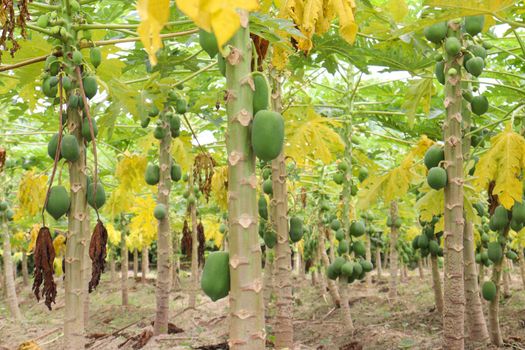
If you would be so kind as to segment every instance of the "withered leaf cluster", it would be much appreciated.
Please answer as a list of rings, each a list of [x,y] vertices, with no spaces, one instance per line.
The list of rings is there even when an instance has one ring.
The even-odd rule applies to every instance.
[[[34,262],[35,266],[34,273],[34,281],[32,289],[38,301],[40,301],[41,296],[40,292],[40,288],[43,282],[42,296],[45,298],[45,305],[51,310],[51,304],[55,303],[55,299],[57,294],[56,285],[53,278],[54,269],[53,268],[53,264],[55,256],[55,252],[50,232],[47,227],[42,227],[39,231],[36,241],[34,251]]]

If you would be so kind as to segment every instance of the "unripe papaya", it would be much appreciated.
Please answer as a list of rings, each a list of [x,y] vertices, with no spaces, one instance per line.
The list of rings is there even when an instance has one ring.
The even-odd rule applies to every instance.
[[[230,277],[229,256],[229,252],[220,251],[210,253],[207,258],[203,270],[201,280],[201,287],[205,294],[213,300],[211,301],[216,301],[229,295],[230,287]]]
[[[518,221],[513,218],[510,221],[510,227],[513,231],[518,232],[522,229],[524,225],[523,222]]]
[[[259,74],[255,74],[253,78],[254,85],[255,89],[253,96],[253,113],[255,114],[261,110],[266,110],[268,107],[269,95],[269,91],[268,84],[266,79],[263,75]]]
[[[57,133],[53,135],[48,144],[47,149],[48,154],[51,159],[54,160],[55,158],[57,148],[58,144],[58,140],[59,134]],[[61,155],[59,155],[59,160],[61,157]]]
[[[435,66],[435,71],[434,71],[437,81],[443,85],[445,84],[445,73],[444,75],[445,62],[443,61],[439,61],[441,62],[437,62]]]
[[[82,126],[81,133],[85,140],[89,142],[92,140],[89,121],[86,116],[85,118],[84,116]],[[93,128],[93,133],[96,138],[98,134],[98,129],[96,121],[93,117],[91,120]]]
[[[82,81],[86,97],[89,99],[93,98],[97,93],[98,88],[98,84],[95,77],[93,76],[88,76],[84,78],[83,77]]]
[[[61,146],[61,153],[62,157],[69,161],[73,162],[77,160],[79,160],[78,159],[80,155],[80,150],[78,142],[75,136],[74,135],[68,134],[69,135],[65,135],[62,137]]]
[[[181,123],[180,118],[179,116],[175,115],[174,115],[169,118],[170,128],[171,131],[178,130],[176,131],[180,130]]]
[[[349,249],[349,244],[347,240],[344,239],[340,241],[338,246],[337,251],[339,255],[343,255],[347,253],[348,253]]]
[[[180,166],[177,164],[172,164],[170,171],[170,176],[172,181],[177,182],[181,179],[182,175],[182,171]]]
[[[339,164],[338,162],[337,169],[342,172],[346,172],[348,169],[348,163],[344,162],[346,161],[341,161]]]
[[[200,28],[199,33],[199,42],[203,50],[209,54],[210,58],[212,58],[216,56],[219,50],[217,41],[215,35]]]
[[[48,15],[47,13],[40,16],[39,17],[37,21],[37,25],[42,28],[47,28],[47,27],[49,23],[49,13]]]
[[[326,270],[326,275],[328,279],[332,280],[336,280],[339,276],[341,270],[338,271],[336,266],[333,263],[329,265]]]
[[[412,241],[412,248],[415,250],[419,248],[418,242],[419,238],[419,234],[417,237],[416,235]]]
[[[459,54],[461,50],[461,43],[458,38],[454,37],[450,37],[446,39],[445,44],[445,50],[449,56],[455,56]]]
[[[343,240],[345,237],[345,231],[341,228],[336,231],[335,238],[339,241]]]
[[[161,203],[160,203],[156,205],[154,209],[154,217],[158,220],[162,220],[166,217],[167,213],[167,209],[165,205]]]
[[[96,47],[92,47],[90,50],[90,60],[92,64],[96,69],[101,63],[102,58],[100,49]]]
[[[290,229],[289,236],[290,234],[290,239],[293,243],[300,241],[303,236],[304,232],[303,227],[303,223],[301,219],[297,217],[294,217],[290,218]]]
[[[150,118],[148,117],[141,119],[141,126],[142,128],[146,128],[148,127],[150,122]]]
[[[263,191],[265,194],[272,195],[273,193],[273,187],[272,180],[270,179],[268,179],[263,182]]]
[[[51,216],[57,220],[69,211],[70,203],[70,198],[68,193],[64,186],[55,186],[51,187],[49,195],[48,202],[46,206],[46,210]]]
[[[366,253],[366,249],[364,244],[360,241],[355,241],[353,244],[352,249],[356,256],[365,257]]]
[[[430,240],[428,246],[430,252],[433,256],[437,256],[438,252],[439,252],[439,247],[440,249],[438,242],[434,240]]]
[[[159,110],[157,106],[156,105],[152,105],[149,111],[148,112],[148,116],[150,117],[154,117],[158,116],[159,112]]]
[[[338,219],[334,219],[333,221],[332,219],[331,225],[331,229],[335,231],[339,230],[341,227],[341,223]]]
[[[525,202],[515,202],[512,208],[512,219],[522,223],[525,223]]]
[[[48,77],[44,79],[42,86],[42,91],[46,97],[53,98],[55,98],[58,91],[58,89],[56,85],[52,86],[51,84],[52,80],[51,78],[53,77]]]
[[[106,196],[102,183],[98,182],[98,183],[95,190],[96,192],[94,198],[93,195],[94,187],[94,183],[90,183],[87,187],[87,201],[90,206],[94,208],[96,203],[96,208],[99,209],[105,204],[106,200]]]
[[[153,134],[156,139],[161,140],[165,137],[167,132],[166,128],[162,125],[161,126],[160,124],[155,127],[154,132]]]
[[[157,185],[160,180],[160,169],[158,165],[152,164],[148,164],[146,168],[145,176],[145,180],[148,185]]]
[[[72,83],[71,79],[67,76],[64,76],[62,79],[62,86],[65,91],[70,91],[72,88]]]
[[[429,246],[429,241],[426,235],[420,235],[418,239],[418,247],[421,249],[427,249]]]
[[[492,216],[491,219],[493,221],[493,225],[496,229],[497,230],[501,230],[505,228],[505,227],[509,222],[508,213],[506,209],[501,205],[497,206],[499,207],[496,207]]]
[[[425,154],[424,159],[424,163],[426,167],[430,170],[432,168],[439,166],[440,162],[444,161],[444,149],[439,146],[435,145],[428,148],[428,149]]]
[[[69,97],[68,102],[68,107],[71,108],[75,109],[79,107],[79,101],[80,97],[79,96],[75,94],[71,94]]]
[[[487,251],[488,257],[492,262],[496,263],[500,262],[503,257],[503,253],[502,248],[499,242],[489,242],[487,246]]]
[[[368,272],[372,271],[373,267],[372,263],[370,261],[364,260],[360,260],[359,263],[361,266],[364,272]]]
[[[359,170],[358,174],[358,178],[360,182],[362,182],[367,178],[369,174],[368,173],[368,169],[364,167],[361,167]]]
[[[264,195],[262,195],[259,197],[258,204],[258,208],[259,216],[266,220],[268,219],[268,208],[266,199]]]
[[[497,289],[496,286],[493,281],[485,281],[482,287],[482,295],[485,300],[489,301],[493,301],[495,298],[497,293]]]
[[[0,212],[7,210],[8,207],[8,203],[5,201],[0,201]]]
[[[358,278],[360,277],[363,272],[363,268],[361,264],[359,263],[354,263],[353,266],[353,277],[357,279]]]
[[[440,167],[434,167],[429,170],[427,177],[427,181],[429,186],[435,190],[439,190],[445,187],[447,183],[447,175],[446,170]]]
[[[268,180],[266,179],[270,178],[272,172],[270,168],[264,168],[262,172],[262,177],[264,180]]]
[[[485,18],[483,14],[478,16],[471,16],[465,17],[465,31],[471,35],[472,36],[474,36],[478,34],[483,30]]]
[[[437,23],[425,28],[423,32],[426,39],[432,42],[432,43],[439,44],[446,36],[448,30],[448,26],[446,22],[439,22],[441,23]]]
[[[337,185],[341,185],[343,183],[344,179],[344,174],[339,172],[338,172],[333,175],[333,180]]]
[[[487,53],[486,49],[481,46],[477,45],[469,45],[467,48],[467,49],[470,53],[476,57],[479,57],[483,59],[486,59],[487,55]]]
[[[79,51],[74,51],[72,54],[72,60],[75,65],[79,66],[82,62],[83,57],[81,52]]]
[[[269,110],[260,110],[255,116],[252,124],[251,139],[252,147],[257,158],[266,161],[270,161],[276,158],[281,153],[284,142],[284,120],[280,114]]]
[[[518,259],[518,255],[513,251],[512,250],[508,250],[505,255],[507,258],[508,259],[513,260],[511,261],[516,261]]]
[[[341,275],[345,276],[346,277],[351,277],[353,274],[353,263],[349,261],[346,261],[341,267]]]
[[[365,226],[363,222],[361,221],[355,221],[351,223],[350,228],[350,235],[356,237],[362,236],[365,232]]]
[[[182,99],[178,99],[176,103],[176,108],[175,108],[177,113],[180,114],[185,114],[187,111],[187,104],[186,100]]]
[[[271,229],[267,229],[264,233],[264,239],[263,237],[266,246],[271,249],[274,248],[277,242],[277,237],[275,231],[274,231]]]
[[[471,111],[477,115],[482,115],[486,113],[488,111],[489,105],[488,99],[483,95],[473,96],[471,103]]]
[[[466,65],[465,65],[468,72],[474,76],[477,77],[481,75],[483,71],[484,67],[484,60],[480,57],[474,57],[467,61]]]
[[[219,227],[219,231],[222,235],[223,234],[226,232],[227,228],[225,224],[221,223]]]

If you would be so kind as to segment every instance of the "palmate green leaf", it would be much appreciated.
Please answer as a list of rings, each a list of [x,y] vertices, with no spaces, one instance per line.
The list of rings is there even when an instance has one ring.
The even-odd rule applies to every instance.
[[[430,111],[431,99],[433,92],[433,78],[424,78],[422,79],[409,80],[409,85],[402,108],[406,110],[407,114],[408,121],[409,127],[413,127],[416,113],[420,104],[427,115]]]

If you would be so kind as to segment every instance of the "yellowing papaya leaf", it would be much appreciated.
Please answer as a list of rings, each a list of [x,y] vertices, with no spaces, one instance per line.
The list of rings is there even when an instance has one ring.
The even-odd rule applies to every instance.
[[[150,245],[157,238],[157,221],[153,214],[156,203],[150,195],[144,198],[138,197],[135,198],[135,202],[131,209],[131,213],[134,214],[129,224],[129,234],[126,238],[126,243],[129,249],[135,249],[142,250],[142,248]]]
[[[137,0],[137,10],[141,19],[141,21],[137,29],[137,31],[146,51],[149,55],[149,59],[152,65],[156,65],[157,63],[156,53],[163,45],[160,36],[160,32],[169,19],[169,0]]]
[[[36,243],[36,241],[40,227],[40,225],[38,224],[34,224],[31,229],[30,234],[30,241],[28,246],[27,251],[28,254],[32,254]]]
[[[431,99],[433,92],[433,78],[424,78],[422,79],[418,79],[410,80],[408,90],[405,96],[405,100],[402,106],[402,108],[406,110],[408,121],[409,126],[413,127],[414,122],[416,113],[419,106],[422,105],[425,113],[428,113],[430,110],[430,105]]]
[[[17,195],[17,207],[14,219],[17,223],[22,220],[31,218],[40,213],[42,209],[47,191],[47,183],[48,177],[44,174],[37,174],[34,169],[25,172],[21,179]]]
[[[110,223],[107,223],[105,227],[106,227],[108,235],[108,242],[112,245],[117,247],[121,240],[121,232],[115,229],[114,225]]]
[[[193,147],[191,142],[193,138],[188,134],[184,134],[172,140],[171,151],[172,156],[176,163],[180,165],[183,172],[188,172],[193,164],[194,158],[192,151]]]
[[[132,154],[126,152],[123,157],[118,163],[116,167],[115,175],[118,179],[122,188],[129,191],[138,192],[144,188],[145,186],[144,176],[147,164],[147,159],[144,155]]]
[[[387,13],[390,13],[392,17],[396,22],[400,22],[401,21],[405,18],[408,13],[408,6],[405,0],[390,0],[384,5]]]
[[[56,257],[60,258],[64,256],[66,247],[66,238],[63,234],[58,234],[53,241],[53,245],[55,252]]]
[[[226,211],[228,203],[227,202],[227,192],[228,170],[228,166],[222,166],[220,167],[215,167],[212,179],[211,185],[212,195],[215,201],[222,210]]]
[[[204,229],[205,237],[206,241],[213,241],[216,247],[220,249],[222,245],[223,239],[223,234],[221,234],[219,230],[220,224],[215,217],[211,218],[212,217],[207,217],[202,220],[202,222]]]
[[[221,47],[228,42],[238,30],[241,24],[241,19],[238,10],[241,9],[248,11],[253,11],[259,9],[259,4],[257,0],[176,0],[177,7],[192,20],[199,27],[209,32],[213,32],[216,36],[219,47]]]
[[[337,14],[339,18],[339,33],[344,40],[351,44],[354,44],[357,34],[358,27],[355,21],[354,13],[355,9],[355,4],[353,0],[330,0],[333,4],[334,9]]]
[[[525,140],[520,134],[516,133],[512,130],[512,125],[509,121],[503,131],[491,138],[491,147],[479,159],[474,175],[474,184],[478,190],[487,190],[490,182],[494,180],[495,184],[492,194],[497,195],[501,204],[506,208],[510,209],[515,201],[521,201],[523,192],[522,185],[520,177],[525,169]]]

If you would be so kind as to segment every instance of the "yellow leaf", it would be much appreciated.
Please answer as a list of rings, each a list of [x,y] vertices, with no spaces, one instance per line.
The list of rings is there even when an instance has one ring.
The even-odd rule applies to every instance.
[[[479,158],[474,175],[474,183],[478,190],[487,190],[490,182],[494,180],[495,184],[492,194],[498,196],[500,202],[505,208],[510,209],[515,201],[521,201],[523,192],[522,185],[520,177],[525,169],[525,140],[520,134],[513,132],[511,122],[506,125],[505,130],[491,138],[491,146],[489,150]]]
[[[53,245],[55,252],[56,257],[59,258],[63,257],[66,247],[65,241],[66,243],[66,238],[63,234],[58,234],[53,241]]]
[[[228,170],[228,166],[222,166],[220,167],[216,167],[213,174],[212,179],[211,188],[213,197],[215,201],[223,211],[227,211],[227,192]]]
[[[131,209],[131,213],[134,215],[129,224],[129,234],[126,238],[126,242],[129,249],[136,249],[140,250],[144,247],[148,246],[157,238],[157,229],[158,223],[153,214],[156,203],[150,195],[145,198],[137,197],[134,204]]]
[[[241,19],[238,10],[241,9],[248,11],[252,11],[259,8],[259,4],[257,0],[177,0],[176,2],[179,9],[191,19],[199,27],[209,32],[213,32],[216,36],[219,47],[221,47],[230,40],[233,35],[237,32],[241,24]]]
[[[24,219],[29,219],[40,213],[45,200],[45,198],[47,191],[47,175],[41,174],[42,175],[37,174],[33,169],[24,173],[21,179],[17,195],[17,208],[15,212],[14,220],[18,222]]]
[[[354,17],[353,10],[355,10],[355,5],[353,0],[332,0],[334,8],[339,18],[339,32],[342,38],[352,45],[355,41],[357,33],[357,25]]]
[[[112,245],[117,247],[121,240],[121,232],[115,229],[115,228],[112,223],[108,223],[105,227],[106,227],[108,235],[108,242]]]
[[[169,19],[169,0],[137,0],[137,10],[141,18],[141,21],[137,29],[137,32],[149,56],[149,60],[153,66],[157,64],[156,52],[163,46],[160,36],[160,32]]]
[[[223,234],[221,234],[219,230],[220,224],[215,217],[211,218],[207,218],[203,219],[202,223],[204,228],[205,236],[206,241],[213,241],[215,245],[217,248],[221,248],[223,239]]]
[[[40,228],[38,224],[34,224],[32,227],[30,234],[30,241],[29,245],[27,249],[27,251],[30,255],[33,252],[38,234]]]
[[[385,10],[392,15],[392,18],[397,22],[402,21],[408,13],[408,6],[405,0],[389,0],[385,6]]]
[[[177,138],[172,140],[171,151],[172,156],[176,163],[180,165],[183,172],[188,172],[193,164],[194,158],[192,151],[193,147],[191,142],[192,138],[190,135],[182,135]]]

